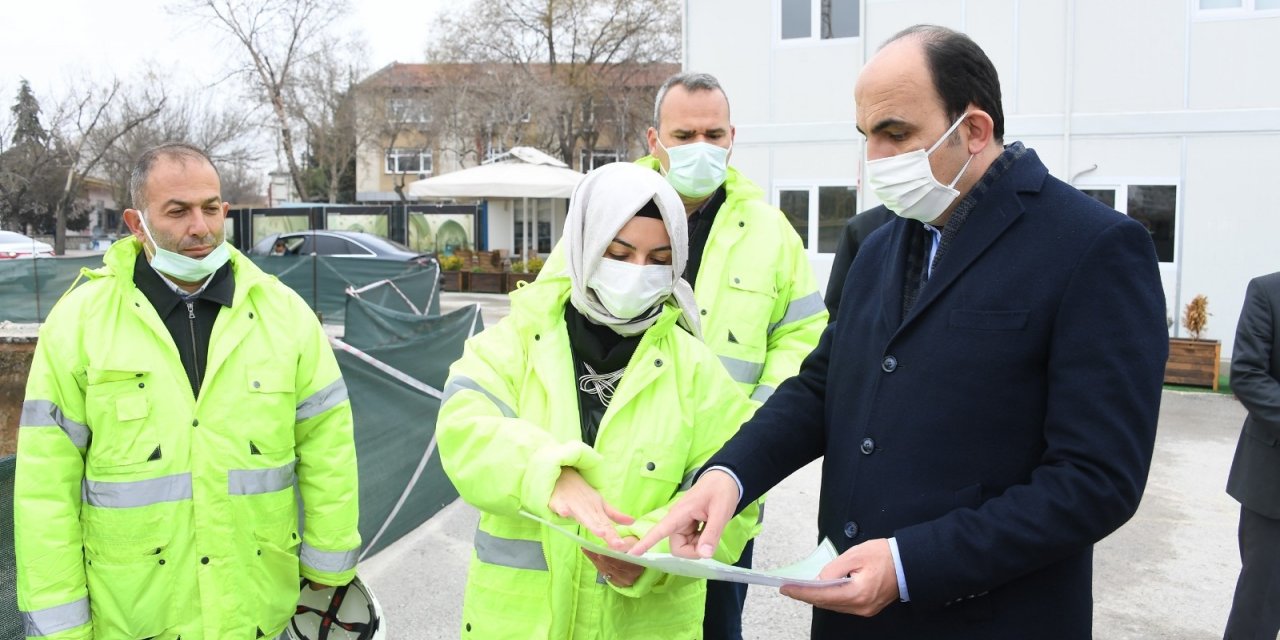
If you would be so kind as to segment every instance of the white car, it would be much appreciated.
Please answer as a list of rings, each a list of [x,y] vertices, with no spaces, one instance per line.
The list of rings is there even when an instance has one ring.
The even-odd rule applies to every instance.
[[[9,259],[39,257],[51,257],[53,253],[53,247],[47,243],[39,241],[19,233],[0,230],[0,260]]]

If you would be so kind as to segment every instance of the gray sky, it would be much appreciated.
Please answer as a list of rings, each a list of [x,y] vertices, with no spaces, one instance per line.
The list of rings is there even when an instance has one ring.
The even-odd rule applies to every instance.
[[[46,109],[78,79],[87,76],[103,82],[114,75],[128,81],[153,61],[184,86],[198,86],[226,68],[226,58],[240,52],[226,49],[212,26],[204,28],[165,10],[171,0],[26,0],[4,3],[0,17],[0,122],[7,121],[20,78],[26,78]],[[359,32],[367,44],[369,70],[375,70],[393,61],[421,62],[437,13],[443,8],[464,3],[460,0],[351,0],[353,11],[338,31],[345,34]]]

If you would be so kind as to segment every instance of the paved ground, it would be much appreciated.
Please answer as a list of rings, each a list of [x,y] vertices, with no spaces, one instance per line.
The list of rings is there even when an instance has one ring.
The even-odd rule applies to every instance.
[[[1238,505],[1224,493],[1226,475],[1244,412],[1235,399],[1217,394],[1165,392],[1152,473],[1142,506],[1133,520],[1097,546],[1095,554],[1095,637],[1099,640],[1151,639],[1192,640],[1220,638],[1239,566],[1235,540]],[[378,591],[394,638],[457,639],[466,567],[477,517],[476,510],[458,500],[414,532],[362,564],[361,575]],[[795,473],[771,493],[768,524],[757,543],[756,564],[761,567],[785,565],[804,556],[814,544],[819,472],[818,462]],[[751,587],[745,616],[746,638],[780,640],[808,638],[809,608],[779,595],[775,589]],[[486,325],[506,312],[498,297],[481,294],[446,294],[442,304],[446,309],[474,301],[485,304]]]

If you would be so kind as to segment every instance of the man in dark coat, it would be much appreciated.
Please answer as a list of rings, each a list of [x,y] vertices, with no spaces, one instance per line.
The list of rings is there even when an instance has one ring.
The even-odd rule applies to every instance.
[[[824,301],[829,313],[829,322],[835,322],[841,295],[849,269],[860,248],[872,233],[895,218],[893,213],[882,205],[859,213],[850,218],[838,243],[829,277]]]
[[[732,513],[802,466],[824,455],[817,531],[841,552],[819,577],[853,576],[838,587],[783,587],[783,594],[814,604],[813,638],[1026,640],[1087,639],[1092,635],[1092,546],[1133,516],[1145,486],[1153,448],[1168,344],[1164,302],[1154,245],[1144,227],[1052,177],[1035,153],[1017,142],[1004,146],[999,83],[991,61],[968,36],[940,27],[917,26],[896,35],[864,66],[855,90],[858,129],[867,136],[867,183],[898,219],[872,236],[856,257],[843,291],[840,315],[802,367],[710,461],[694,488],[631,551],[638,554],[669,534],[673,554],[705,557]]]
[[[1227,492],[1242,504],[1238,533],[1242,565],[1225,634],[1226,640],[1274,640],[1280,632],[1280,271],[1253,279],[1249,284],[1238,324],[1231,367],[1231,388],[1248,412],[1229,475]]]

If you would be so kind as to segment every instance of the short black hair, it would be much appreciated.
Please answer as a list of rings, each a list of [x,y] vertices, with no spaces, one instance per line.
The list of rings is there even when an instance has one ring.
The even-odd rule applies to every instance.
[[[997,71],[986,53],[967,35],[948,28],[935,25],[919,24],[904,29],[887,40],[881,48],[902,38],[915,37],[922,42],[934,87],[943,103],[944,109],[952,123],[964,114],[969,104],[973,104],[989,114],[994,123],[993,136],[997,142],[1003,142],[1004,126],[1001,91]]]
[[[147,205],[146,182],[153,167],[157,160],[163,157],[174,159],[184,162],[188,160],[204,161],[214,168],[216,174],[217,168],[205,151],[194,145],[181,142],[167,142],[146,150],[139,156],[131,172],[129,185],[131,203],[134,209],[145,210]]]

